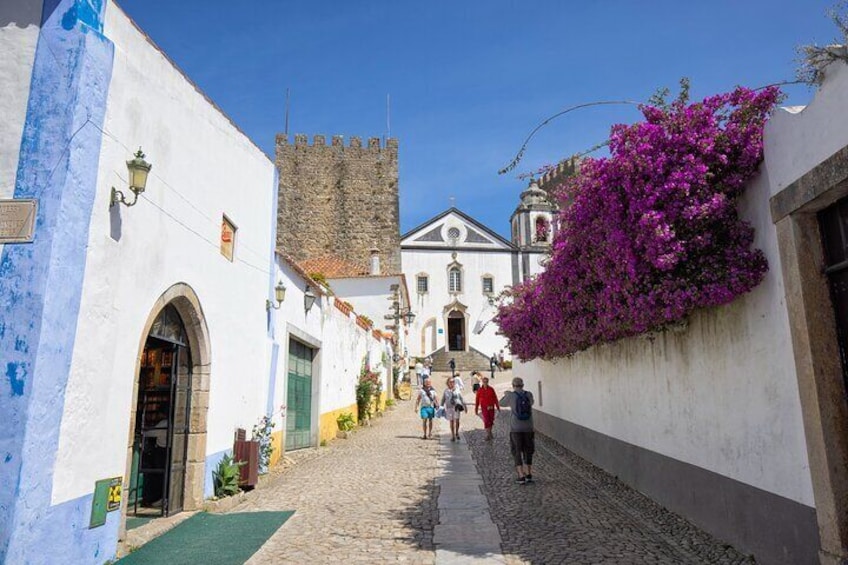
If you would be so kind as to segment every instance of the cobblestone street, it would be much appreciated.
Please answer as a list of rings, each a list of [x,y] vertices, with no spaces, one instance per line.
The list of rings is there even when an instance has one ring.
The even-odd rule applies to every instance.
[[[529,485],[515,485],[508,441],[508,412],[502,412],[496,423],[496,441],[484,442],[484,432],[480,430],[465,434],[484,480],[484,488],[493,518],[500,531],[503,551],[507,556],[520,558],[519,562],[593,564],[597,563],[642,564],[751,563],[749,559],[711,537],[678,516],[669,512],[598,468],[581,459],[548,438],[537,434],[533,473],[536,483]]]
[[[507,438],[508,412],[502,412],[496,424],[496,441],[487,443],[478,417],[465,417],[464,442],[450,443],[445,422],[437,422],[436,440],[421,440],[419,422],[410,402],[402,402],[372,426],[358,431],[350,439],[334,441],[329,447],[296,454],[297,464],[271,478],[259,494],[233,510],[240,512],[255,510],[296,510],[295,514],[251,559],[248,563],[330,563],[334,562],[391,563],[617,563],[750,563],[749,559],[544,437],[538,436],[533,485],[514,485]],[[470,518],[453,533],[445,518],[458,513]],[[471,499],[480,487],[488,502],[493,528],[487,512]],[[477,552],[481,543],[491,545],[492,536],[504,555]],[[467,509],[456,497],[439,497],[441,487],[469,498]],[[451,551],[439,551],[442,536]],[[441,507],[442,535],[438,528]],[[469,449],[476,465],[470,464]]]
[[[421,427],[411,402],[402,402],[368,428],[360,429],[348,439],[335,441],[276,477],[252,500],[237,507],[235,511],[288,509],[297,512],[252,558],[249,563],[404,563],[434,564],[433,529],[438,520],[436,480],[438,469],[438,440],[421,440]]]

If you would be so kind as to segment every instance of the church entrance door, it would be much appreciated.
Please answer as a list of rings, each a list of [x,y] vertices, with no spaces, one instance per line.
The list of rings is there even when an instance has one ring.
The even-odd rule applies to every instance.
[[[448,351],[463,351],[466,349],[465,328],[465,319],[463,313],[456,311],[452,311],[448,316],[447,330]]]

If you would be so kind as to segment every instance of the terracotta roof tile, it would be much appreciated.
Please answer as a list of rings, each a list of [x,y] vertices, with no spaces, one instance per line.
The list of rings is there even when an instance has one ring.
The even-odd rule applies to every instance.
[[[369,274],[366,268],[353,262],[346,260],[334,255],[326,255],[321,257],[311,258],[300,262],[300,266],[308,273],[320,273],[327,278],[342,278],[366,276]]]
[[[326,294],[323,287],[309,276],[308,272],[291,257],[287,254],[278,249],[277,248],[276,254],[280,257],[300,276],[315,290],[322,295]]]

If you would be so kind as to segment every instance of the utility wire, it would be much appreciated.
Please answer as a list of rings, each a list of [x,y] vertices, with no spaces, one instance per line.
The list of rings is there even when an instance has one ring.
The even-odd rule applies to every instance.
[[[514,169],[523,157],[527,146],[536,133],[543,127],[555,119],[566,114],[578,109],[595,106],[606,105],[634,105],[638,106],[645,103],[629,100],[619,100],[615,101],[599,101],[581,104],[569,107],[549,117],[535,127],[530,133],[524,141],[518,152],[511,162],[497,173],[504,174]],[[783,86],[807,83],[803,80],[793,80],[789,81],[780,81],[751,89],[757,91],[776,86]],[[574,155],[578,157],[584,156],[608,145],[608,141],[604,143],[598,144],[587,150]]]
[[[504,174],[514,169],[523,157],[529,142],[540,129],[555,119],[566,114],[578,109],[589,107],[605,105],[640,105],[644,103],[628,100],[619,100],[615,101],[599,101],[581,104],[569,107],[549,117],[535,127],[525,139],[517,154],[509,164],[498,172],[498,174]]]

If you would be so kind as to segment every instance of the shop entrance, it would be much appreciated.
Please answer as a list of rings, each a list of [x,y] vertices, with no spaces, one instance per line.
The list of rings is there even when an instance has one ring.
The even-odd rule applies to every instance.
[[[186,473],[186,461],[188,440],[192,371],[191,353],[186,337],[185,327],[177,310],[170,304],[164,307],[153,323],[142,354],[138,379],[138,393],[128,499],[129,514],[139,516],[166,516],[183,510]]]

